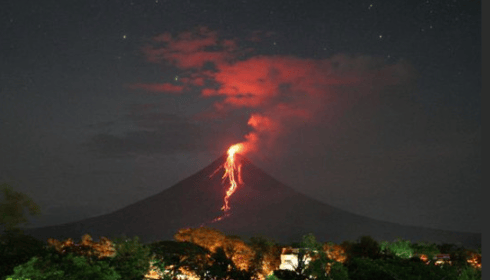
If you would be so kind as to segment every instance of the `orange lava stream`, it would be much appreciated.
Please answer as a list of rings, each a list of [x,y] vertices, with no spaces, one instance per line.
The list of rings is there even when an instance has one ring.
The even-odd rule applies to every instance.
[[[239,143],[232,146],[228,149],[228,156],[226,161],[223,166],[225,172],[221,179],[228,179],[230,185],[228,189],[224,198],[224,206],[220,209],[226,212],[231,209],[229,205],[229,199],[237,189],[239,183],[243,183],[241,180],[241,164],[237,164],[236,161],[235,154],[243,149],[243,144]]]

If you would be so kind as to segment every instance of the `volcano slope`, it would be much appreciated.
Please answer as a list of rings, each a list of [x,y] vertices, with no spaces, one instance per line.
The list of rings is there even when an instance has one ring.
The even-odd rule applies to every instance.
[[[419,227],[407,226],[376,220],[347,212],[310,198],[281,183],[265,173],[239,154],[237,159],[242,163],[242,172],[244,184],[239,187],[230,199],[231,214],[216,222],[211,222],[224,213],[221,209],[227,185],[222,183],[223,170],[216,171],[227,160],[225,154],[200,171],[175,185],[155,195],[111,213],[66,224],[25,230],[28,233],[45,241],[49,237],[60,239],[71,237],[76,239],[87,233],[94,237],[139,236],[143,242],[151,242],[161,240],[171,240],[179,229],[191,227],[208,226],[222,231],[226,234],[237,235],[246,238],[259,235],[268,237],[282,243],[299,242],[304,234],[313,233],[319,241],[331,241],[337,243],[348,240],[355,241],[359,236],[368,235],[380,241],[384,240],[391,241],[399,237],[413,241],[422,241],[438,243],[452,243],[474,248],[481,246],[481,234],[446,231]]]

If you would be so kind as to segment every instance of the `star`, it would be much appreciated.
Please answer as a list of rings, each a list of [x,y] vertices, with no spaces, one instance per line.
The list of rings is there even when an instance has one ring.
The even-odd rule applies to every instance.
[[[123,39],[127,39],[127,35],[125,33],[122,37]]]

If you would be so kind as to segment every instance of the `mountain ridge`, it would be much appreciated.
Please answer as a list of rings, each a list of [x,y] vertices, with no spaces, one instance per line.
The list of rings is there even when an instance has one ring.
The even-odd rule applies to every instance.
[[[226,188],[222,181],[222,172],[216,172],[226,160],[227,155],[223,155],[201,170],[163,191],[110,213],[60,225],[29,229],[24,231],[42,239],[53,238],[78,238],[87,232],[95,238],[99,236],[139,236],[143,242],[172,239],[174,234],[181,228],[198,227],[203,225],[246,238],[256,235],[262,235],[284,243],[299,241],[304,234],[312,233],[321,241],[330,241],[339,243],[348,240],[354,240],[363,235],[369,235],[378,240],[393,240],[398,237],[414,241],[421,241],[439,243],[454,243],[476,248],[481,246],[481,234],[442,230],[411,226],[377,220],[342,210],[307,196],[280,182],[260,169],[243,156],[237,154],[237,159],[242,165],[242,175],[244,184],[239,186],[229,201],[231,208],[230,215],[217,222],[210,222],[224,214],[221,209]]]

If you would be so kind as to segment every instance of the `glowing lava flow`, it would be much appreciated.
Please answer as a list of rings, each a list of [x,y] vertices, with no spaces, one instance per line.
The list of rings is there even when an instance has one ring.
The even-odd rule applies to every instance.
[[[212,223],[221,220],[229,215],[229,211],[231,208],[229,204],[229,200],[230,198],[236,190],[239,184],[243,184],[241,173],[241,164],[236,162],[238,161],[235,156],[238,152],[243,151],[243,145],[241,142],[230,147],[227,152],[228,156],[226,162],[210,175],[211,178],[219,170],[223,167],[225,171],[222,177],[223,181],[229,180],[229,186],[226,192],[224,199],[224,203],[221,209],[225,213],[211,221]]]
[[[228,155],[227,160],[223,166],[225,170],[225,172],[221,179],[228,179],[230,185],[228,189],[224,198],[224,206],[220,209],[226,212],[231,209],[229,206],[229,199],[233,194],[236,190],[238,186],[238,183],[243,183],[241,179],[241,164],[237,164],[236,161],[235,154],[243,149],[243,145],[240,143],[232,146],[228,149]],[[238,180],[235,178],[235,173],[237,174]]]

